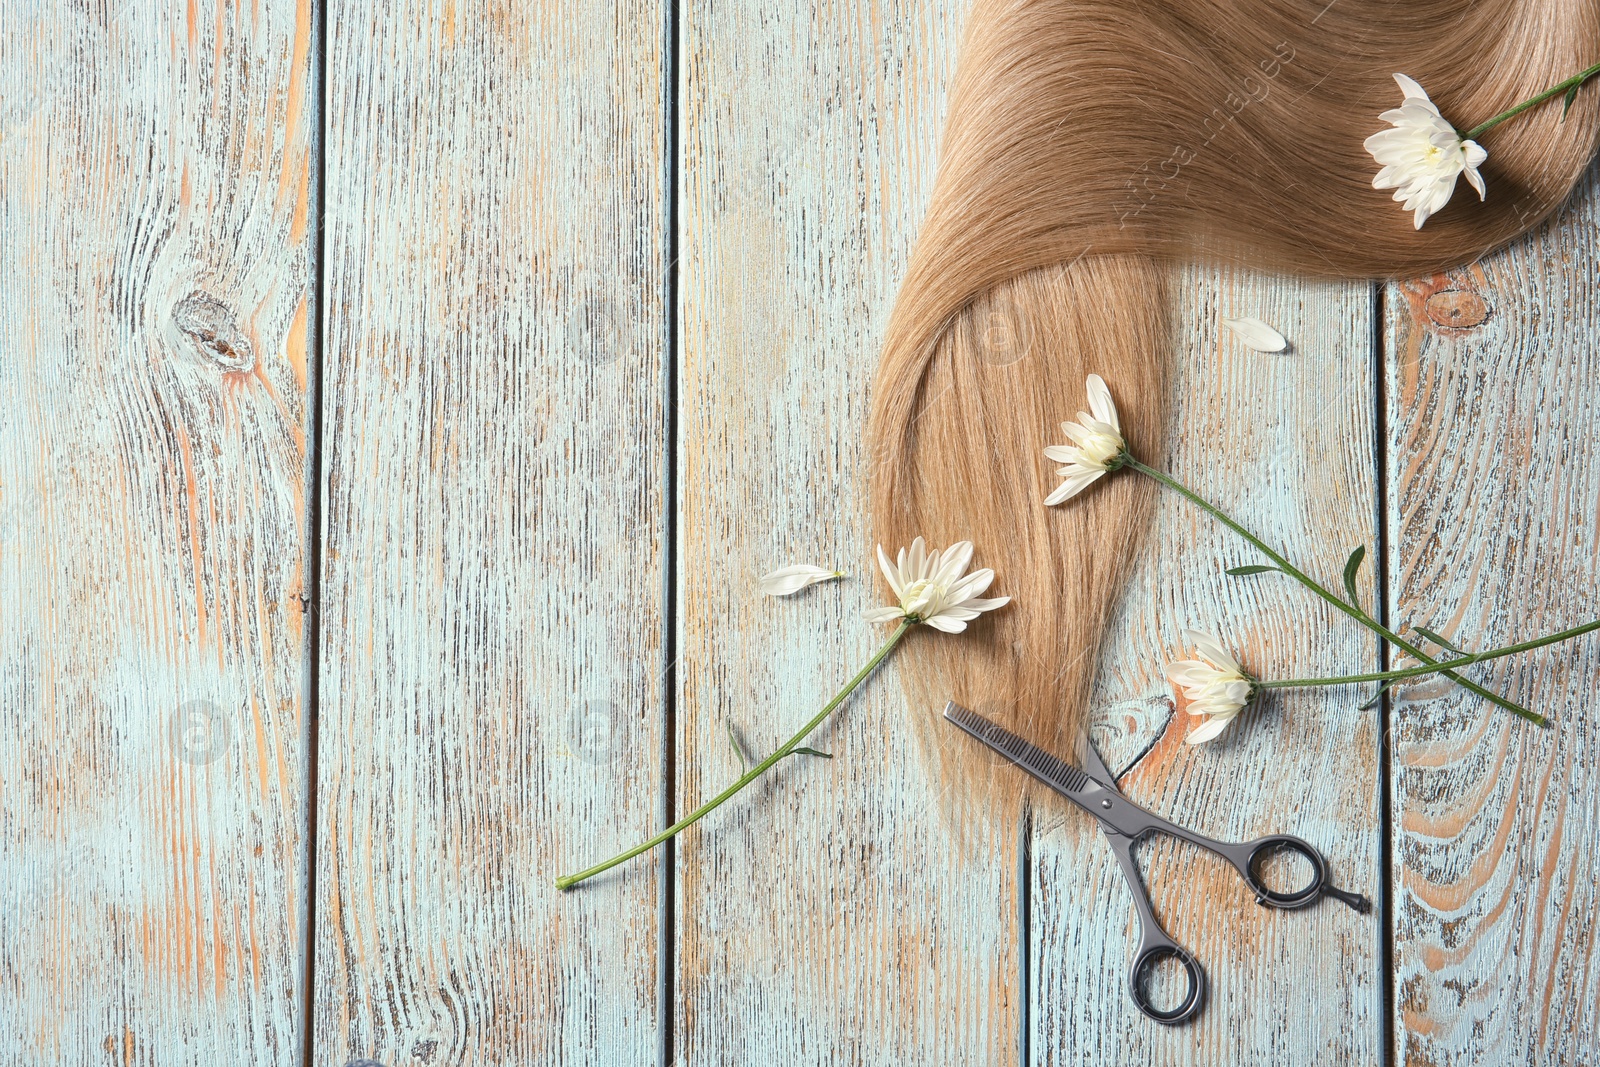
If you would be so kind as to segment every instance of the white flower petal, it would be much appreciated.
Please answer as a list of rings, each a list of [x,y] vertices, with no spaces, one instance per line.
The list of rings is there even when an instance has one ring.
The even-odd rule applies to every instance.
[[[877,548],[877,556],[880,569],[884,575],[886,580],[897,597],[901,594],[902,584],[900,578],[899,569],[889,558],[880,544]]]
[[[1421,85],[1407,75],[1397,72],[1392,76],[1407,100],[1416,99],[1432,104],[1430,98]]]
[[[1062,484],[1046,498],[1045,505],[1058,504],[1076,495],[1104,474],[1104,470],[1091,470],[1087,471],[1075,469]]]
[[[966,606],[951,606],[943,609],[939,614],[939,618],[956,620],[966,622],[977,618],[981,613]]]
[[[1105,475],[1105,470],[1098,468],[1089,468],[1079,467],[1067,475],[1068,480],[1074,480],[1086,487]]]
[[[905,562],[901,567],[901,575],[902,581],[908,584],[928,576],[924,573],[927,560],[925,540],[919,536],[914,539]]]
[[[1185,743],[1193,745],[1201,744],[1211,741],[1221,734],[1232,719],[1219,716],[1212,716],[1191,732],[1185,738]]]
[[[1249,698],[1251,685],[1248,681],[1241,678],[1221,683],[1218,699],[1236,705],[1234,714],[1243,707]]]
[[[1095,421],[1085,413],[1079,413],[1080,422],[1068,422],[1061,424],[1061,429],[1075,445],[1067,461],[1076,461],[1081,454],[1083,449],[1088,446],[1094,441],[1096,434],[1087,423]]]
[[[1473,189],[1480,195],[1480,203],[1486,199],[1486,185],[1483,178],[1478,172],[1477,165],[1470,162],[1470,152],[1469,161],[1463,172],[1464,176]],[[1474,148],[1478,147],[1472,142],[1467,142],[1468,146]]]
[[[932,576],[934,581],[947,587],[953,585],[966,570],[971,561],[974,551],[973,544],[969,541],[963,541],[947,547],[941,555],[939,568]]]
[[[810,585],[843,577],[840,572],[811,565],[800,564],[782,568],[763,576],[759,582],[760,591],[766,595],[776,597],[789,596]]]
[[[949,598],[955,602],[964,601],[983,593],[993,581],[995,575],[992,569],[984,568],[970,574],[949,586]]]
[[[1090,409],[1096,419],[1110,427],[1113,432],[1120,432],[1120,425],[1116,408],[1108,387],[1100,375],[1090,373],[1086,379],[1086,388]]]
[[[1175,687],[1182,688],[1203,686],[1213,681],[1217,673],[1216,669],[1210,664],[1195,660],[1181,660],[1167,663],[1165,671],[1167,678]]]
[[[1078,490],[1068,483],[1063,483],[1045,497],[1043,503],[1047,506],[1055,506],[1071,498]]]
[[[1223,324],[1235,333],[1246,347],[1258,352],[1281,352],[1286,348],[1287,342],[1283,335],[1259,318],[1251,317],[1223,318]]]
[[[1051,460],[1062,463],[1074,462],[1079,453],[1077,447],[1056,445],[1044,448],[1044,455]]]
[[[1187,628],[1183,634],[1185,640],[1195,646],[1202,656],[1211,662],[1238,674],[1242,669],[1238,663],[1222,644],[1221,640],[1203,632]]]
[[[1412,130],[1396,127],[1390,129],[1382,130],[1369,136],[1363,143],[1364,148],[1375,155],[1382,151],[1386,153],[1396,153],[1407,150],[1416,142],[1416,134]],[[1398,122],[1398,113],[1388,113],[1395,116]]]
[[[863,618],[869,623],[880,623],[896,621],[904,617],[904,612],[898,607],[881,607],[867,610],[863,614]]]

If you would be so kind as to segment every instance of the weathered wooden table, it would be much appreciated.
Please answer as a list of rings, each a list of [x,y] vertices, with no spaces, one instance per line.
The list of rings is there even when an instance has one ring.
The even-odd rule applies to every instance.
[[[1285,670],[1358,671],[1378,662],[1375,643],[1285,585],[1219,575],[1248,557],[1210,521],[1168,497],[1102,660],[1097,719],[1133,797],[1219,837],[1292,829],[1326,849],[1341,880],[1381,901],[1377,914],[1259,910],[1213,860],[1186,847],[1145,850],[1157,907],[1211,972],[1212,1002],[1195,1025],[1165,1030],[1137,1015],[1123,989],[1133,920],[1114,862],[1083,817],[1054,804],[960,858],[949,844],[890,669],[817,736],[835,760],[794,761],[660,855],[561,896],[551,878],[631,843],[738,774],[727,731],[763,752],[803,721],[873,647],[862,431],[878,340],[925,203],[963,16],[962,3],[758,4],[233,1],[73,4],[20,1],[0,26],[0,1021],[3,1064],[987,1064],[1575,1064],[1600,1059],[1598,641],[1500,664],[1492,679],[1555,719],[1542,731],[1438,684],[1366,713],[1353,692],[1273,700],[1226,744],[1184,747],[1158,667],[1185,624],[1212,621]],[[1363,594],[1396,625],[1421,623],[1477,647],[1593,618],[1600,556],[1600,254],[1594,180],[1550,224],[1470,270],[1381,287],[1185,270],[1172,468],[1329,576],[1356,543],[1376,550]],[[784,603],[756,596],[754,575],[795,560],[840,563],[854,579]],[[1245,352],[1217,323],[1227,314],[1259,314],[1294,341],[1282,356]]]

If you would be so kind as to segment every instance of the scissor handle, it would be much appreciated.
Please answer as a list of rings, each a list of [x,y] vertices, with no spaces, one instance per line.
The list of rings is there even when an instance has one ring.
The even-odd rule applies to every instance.
[[[1179,945],[1162,935],[1152,940],[1149,934],[1160,931],[1152,922],[1144,926],[1145,934],[1128,976],[1130,995],[1141,1012],[1154,1021],[1167,1025],[1176,1025],[1189,1019],[1198,1011],[1204,999],[1207,983],[1205,972],[1193,955]],[[1157,964],[1167,958],[1177,959],[1186,972],[1187,990],[1184,999],[1171,1010],[1161,1010],[1150,999],[1146,988]]]
[[[1198,1011],[1204,1000],[1207,984],[1205,972],[1193,955],[1170,938],[1160,925],[1132,855],[1133,839],[1121,834],[1106,834],[1107,842],[1122,868],[1132,901],[1139,920],[1140,942],[1128,975],[1130,995],[1141,1012],[1153,1020],[1168,1025],[1185,1022]],[[1151,1002],[1146,988],[1157,964],[1167,958],[1177,959],[1183,966],[1187,981],[1186,995],[1177,1006],[1164,1011]]]
[[[1317,849],[1301,838],[1285,834],[1276,834],[1225,847],[1224,854],[1238,870],[1254,894],[1258,903],[1282,909],[1296,909],[1306,907],[1317,901],[1326,892],[1329,874],[1327,862]],[[1261,875],[1261,866],[1272,854],[1285,851],[1297,853],[1309,863],[1312,874],[1306,885],[1289,891],[1279,891],[1266,884]]]

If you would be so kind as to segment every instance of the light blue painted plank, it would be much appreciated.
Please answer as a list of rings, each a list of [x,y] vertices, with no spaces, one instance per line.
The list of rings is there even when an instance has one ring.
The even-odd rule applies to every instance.
[[[9,1063],[286,1064],[301,1046],[307,851],[304,571],[307,564],[308,309],[314,284],[309,172],[318,113],[311,88],[316,49],[309,2],[269,0],[249,5],[8,4],[0,24],[0,1026]]]
[[[315,1036],[318,1064],[369,1056],[391,1067],[449,1064],[644,1064],[657,1056],[658,865],[648,857],[561,896],[552,881],[632,845],[656,829],[661,782],[664,409],[663,6],[653,3],[508,4],[455,2],[329,6],[325,434],[326,529],[320,754]]]
[[[692,4],[684,6],[683,67],[680,641],[679,810],[687,810],[741,773],[726,736],[731,723],[753,755],[772,750],[831,696],[885,636],[859,617],[875,596],[870,535],[862,516],[867,470],[863,430],[879,339],[934,178],[934,155],[963,12],[958,4],[872,3],[840,5]],[[892,665],[850,702],[813,742],[835,759],[794,759],[683,837],[679,850],[678,1006],[681,1057],[688,1064],[999,1064],[1014,1062],[1018,1031],[1015,827],[1003,826],[966,859],[940,816],[940,800],[918,754],[905,701]],[[757,594],[758,574],[800,560],[839,566],[851,579],[778,602]]]
[[[1094,735],[1119,768],[1154,744],[1122,783],[1130,798],[1206,835],[1235,841],[1281,831],[1306,838],[1328,857],[1336,883],[1378,899],[1378,713],[1357,710],[1365,695],[1353,690],[1271,695],[1209,746],[1186,746],[1181,738],[1194,724],[1173,708],[1161,664],[1186,656],[1179,633],[1188,626],[1225,636],[1259,676],[1289,677],[1373,670],[1377,646],[1367,633],[1286,579],[1226,577],[1223,568],[1259,561],[1240,539],[1173,493],[1163,492],[1150,538],[1106,640],[1097,687]],[[1264,1065],[1378,1061],[1381,1042],[1379,919],[1328,901],[1300,913],[1259,908],[1235,873],[1210,854],[1160,838],[1140,848],[1152,897],[1169,933],[1193,952],[1209,974],[1210,998],[1196,1022],[1170,1029],[1142,1016],[1127,993],[1127,975],[1137,944],[1137,925],[1121,871],[1090,820],[1063,801],[1036,810],[1031,915],[1032,1061],[1051,1065],[1125,1063]],[[1308,282],[1192,267],[1176,274],[1178,341],[1167,468],[1329,583],[1335,583],[1350,547],[1371,542],[1376,488],[1373,446],[1372,297],[1369,285]],[[1273,355],[1245,350],[1219,319],[1249,315],[1264,319],[1290,338],[1291,350]],[[1373,587],[1369,568],[1361,584],[1370,604]]]
[[[1537,232],[1468,269],[1389,287],[1388,353],[1390,533],[1395,563],[1391,596],[1398,623],[1423,625],[1468,648],[1495,647],[1600,618],[1600,356],[1600,253],[1596,247],[1600,184],[1593,169],[1571,202]],[[1600,763],[1600,642],[1592,637],[1500,663],[1482,673],[1502,692],[1552,718],[1542,730],[1441,683],[1407,689],[1394,711],[1395,1043],[1405,1061],[1443,1065],[1494,1063],[1546,1065],[1588,1063],[1600,1046],[1600,964],[1593,917],[1600,904]]]

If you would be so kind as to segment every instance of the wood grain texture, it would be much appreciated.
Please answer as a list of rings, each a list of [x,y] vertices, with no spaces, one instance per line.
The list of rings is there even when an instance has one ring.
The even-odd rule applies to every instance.
[[[830,697],[887,635],[859,617],[876,599],[863,505],[866,496],[863,430],[880,335],[932,185],[935,151],[962,13],[957,4],[768,5],[687,4],[683,26],[680,668],[678,810],[687,810],[741,773],[727,736],[730,726],[754,759],[771,751]],[[835,758],[794,758],[683,837],[678,851],[677,1008],[680,1062],[691,1064],[995,1064],[1015,1062],[1021,1009],[1016,997],[1016,832],[1008,827],[972,861],[957,860],[919,760],[892,660],[811,742]],[[792,561],[834,565],[852,577],[784,600],[763,599],[755,584],[759,574]]]
[[[290,1064],[299,1054],[305,901],[305,644],[300,596],[306,559],[307,323],[313,296],[307,172],[316,121],[310,5],[288,1],[152,9],[143,4],[8,4],[0,37],[0,812],[0,1063]]]
[[[757,758],[808,717],[876,647],[862,432],[878,341],[927,200],[965,2],[874,0],[854,5],[681,5],[679,434],[669,436],[665,5],[335,0],[328,9],[325,295],[314,291],[317,46],[313,2],[9,4],[0,34],[0,894],[0,1063],[293,1064],[310,1026],[315,1064],[657,1063],[664,1026],[675,1064],[1006,1064],[1185,1064],[1378,1063],[1387,1025],[1407,1065],[1600,1063],[1600,977],[1592,919],[1600,904],[1600,640],[1504,662],[1484,676],[1554,718],[1538,731],[1440,683],[1408,687],[1392,709],[1394,1015],[1383,1016],[1380,920],[1326,902],[1303,913],[1263,911],[1214,857],[1162,840],[1141,852],[1159,913],[1209,971],[1212,998],[1197,1024],[1168,1030],[1139,1016],[1125,989],[1136,929],[1120,872],[1093,825],[1063,803],[959,856],[917,753],[892,664],[811,740],[834,759],[795,758],[680,840],[675,931],[663,931],[654,855],[560,896],[550,880],[634,843],[659,825],[662,754],[675,753],[680,813],[738,775],[729,730]],[[1388,287],[1380,324],[1370,288],[1183,270],[1171,468],[1329,580],[1352,545],[1371,541],[1382,478],[1392,617],[1481,648],[1600,615],[1600,356],[1600,173],[1549,226],[1474,268]],[[1376,643],[1284,580],[1222,576],[1251,553],[1212,521],[1169,494],[1105,645],[1095,735],[1135,801],[1218,838],[1292,831],[1325,850],[1339,885],[1378,895],[1378,713],[1357,711],[1367,690],[1276,696],[1207,748],[1188,748],[1159,668],[1190,624],[1227,634],[1262,674],[1368,670]],[[324,314],[324,531],[308,530],[315,361],[307,325]],[[758,596],[757,574],[799,560],[839,565],[853,577],[779,602]],[[1288,354],[1249,353],[1218,322],[1236,313],[1266,318],[1292,339]],[[320,773],[312,780],[308,634],[321,631]],[[311,536],[323,537],[322,603],[306,605]],[[307,897],[307,820],[318,817],[317,899]],[[665,691],[667,627],[677,627],[676,694]],[[315,948],[315,1004],[305,1019],[304,965]],[[677,514],[677,573],[667,574],[667,516]],[[1371,436],[1383,396],[1384,465]]]
[[[1153,531],[1107,637],[1097,688],[1094,737],[1115,769],[1137,762],[1121,783],[1130,798],[1204,834],[1229,841],[1287,832],[1306,838],[1327,855],[1336,884],[1377,898],[1380,845],[1377,713],[1356,710],[1367,694],[1353,690],[1273,694],[1205,747],[1182,743],[1193,722],[1173,708],[1161,664],[1184,655],[1180,631],[1191,626],[1224,637],[1257,676],[1280,678],[1371,670],[1378,651],[1369,634],[1284,577],[1230,578],[1223,568],[1261,561],[1247,544],[1173,493],[1163,491]],[[1210,999],[1196,1022],[1167,1028],[1142,1016],[1127,993],[1128,972],[1137,946],[1137,922],[1120,870],[1093,823],[1063,802],[1036,811],[1031,909],[1032,1060],[1041,1064],[1192,1064],[1377,1063],[1381,1041],[1379,921],[1327,900],[1303,912],[1259,908],[1232,868],[1192,846],[1156,837],[1138,851],[1155,906],[1168,932],[1195,955],[1210,976]],[[1315,283],[1193,268],[1179,273],[1174,419],[1166,468],[1335,588],[1347,552],[1372,538],[1375,502],[1371,352],[1373,301],[1368,285]],[[1293,347],[1280,355],[1248,352],[1220,322],[1221,317],[1257,315],[1286,334]],[[1370,604],[1371,568],[1361,583]]]
[[[1600,617],[1600,466],[1600,359],[1594,351],[1600,314],[1597,182],[1594,171],[1551,224],[1474,267],[1388,289],[1389,522],[1394,556],[1392,599],[1397,623],[1421,624],[1466,647],[1494,647]],[[1600,721],[1600,643],[1592,637],[1499,664],[1485,674],[1501,691],[1551,717],[1549,729],[1535,728],[1449,686],[1422,684],[1406,690],[1393,711],[1393,871],[1397,1054],[1406,1064],[1588,1064],[1600,1059],[1600,958],[1593,920],[1600,903]]]
[[[552,880],[635,843],[656,827],[660,803],[664,467],[663,10],[658,4],[332,3],[329,7],[326,205],[326,552],[320,764],[315,1036],[318,1064],[372,1056],[387,1065],[650,1063],[657,1051],[657,863],[652,856],[561,896]]]

